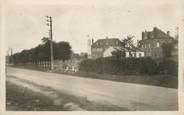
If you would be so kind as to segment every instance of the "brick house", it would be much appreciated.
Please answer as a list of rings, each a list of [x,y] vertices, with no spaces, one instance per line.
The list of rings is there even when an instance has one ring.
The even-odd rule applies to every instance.
[[[163,58],[163,51],[162,46],[165,42],[165,44],[173,42],[174,38],[170,36],[169,31],[167,31],[167,33],[164,32],[156,27],[154,27],[152,31],[146,32],[148,31],[142,32],[142,40],[139,41],[139,43],[138,47],[144,51],[145,53],[145,57],[150,57],[154,59],[158,59]]]
[[[104,39],[99,39],[95,42],[93,43],[92,41],[91,50],[91,57],[94,59],[102,57],[104,57],[104,53],[107,49],[111,47],[112,48],[121,47],[121,41],[117,38],[106,38]],[[107,51],[106,54],[109,54]],[[109,51],[111,51],[110,49]]]

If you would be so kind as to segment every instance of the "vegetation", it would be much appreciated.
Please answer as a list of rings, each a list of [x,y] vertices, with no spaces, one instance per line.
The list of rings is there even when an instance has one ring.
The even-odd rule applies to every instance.
[[[119,59],[125,58],[126,54],[125,53],[127,50],[131,56],[131,51],[136,49],[137,48],[135,44],[134,43],[134,36],[132,35],[128,35],[127,37],[121,40],[121,48],[120,49],[116,49],[116,51],[113,51],[112,54],[113,57]]]
[[[174,41],[170,43],[166,43],[162,44],[162,46],[164,58],[168,58],[172,57],[172,52],[174,51],[174,47],[177,43],[179,41],[175,40]]]
[[[28,50],[24,50],[19,53],[14,54],[13,57],[13,62],[14,64],[23,63],[39,61],[49,61],[50,59],[50,43],[51,41],[47,38],[43,38],[43,43],[34,48],[32,48]],[[70,56],[72,52],[70,44],[67,42],[57,42],[59,43],[53,42],[54,58],[55,59],[63,60],[64,61],[70,59]]]
[[[172,60],[167,59],[161,60],[159,62],[150,58],[125,58],[121,59],[113,58],[100,58],[95,60],[89,59],[84,61],[80,63],[80,71],[76,73],[80,76],[92,78],[102,79],[115,81],[122,82],[136,83],[143,84],[159,86],[173,88],[177,88],[178,86],[178,63]]]
[[[79,71],[90,72],[101,73],[117,75],[137,75],[135,74],[144,75],[149,75],[162,74],[166,74],[177,75],[177,66],[178,66],[177,62],[175,62],[171,60],[163,60],[159,62],[159,63],[154,60],[150,58],[125,58],[121,59],[113,58],[99,58],[94,60],[92,59],[85,60],[80,63]]]

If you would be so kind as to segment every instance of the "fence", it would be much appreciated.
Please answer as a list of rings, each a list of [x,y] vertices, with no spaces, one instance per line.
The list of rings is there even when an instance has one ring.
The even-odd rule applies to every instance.
[[[32,65],[42,69],[46,69],[46,70],[51,68],[51,63],[48,61],[34,61],[36,62],[32,62],[27,65]]]

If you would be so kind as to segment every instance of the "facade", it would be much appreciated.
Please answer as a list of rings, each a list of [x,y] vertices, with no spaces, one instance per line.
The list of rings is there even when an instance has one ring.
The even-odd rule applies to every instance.
[[[91,50],[91,57],[94,59],[102,57],[106,56],[104,57],[106,57],[110,55],[111,54],[111,50],[112,50],[114,49],[112,48],[121,47],[121,41],[117,38],[107,38],[103,39],[100,39],[95,42],[92,41]],[[109,48],[111,49],[108,49]]]
[[[154,27],[152,31],[146,32],[148,31],[142,32],[142,40],[139,41],[139,46],[137,46],[145,52],[145,57],[150,57],[154,59],[158,59],[163,58],[163,52],[162,45],[165,44],[173,42],[174,38],[170,36],[169,31],[166,33],[156,27]]]
[[[144,52],[138,49],[130,50],[124,49],[126,48],[114,47],[110,47],[104,51],[103,56],[104,57],[111,57],[112,56],[112,52],[114,51],[118,51],[117,50],[125,52],[125,58],[134,57],[135,58],[139,58],[144,57]]]
[[[119,47],[111,47],[107,48],[103,53],[103,56],[101,57],[111,57],[112,56],[112,52],[119,50],[126,52],[125,53],[125,58],[134,57],[135,58],[139,58],[144,57],[144,52],[138,49],[129,51],[124,48],[125,49],[123,49]]]
[[[115,51],[120,50],[125,52],[125,58],[132,57],[138,58],[146,56],[145,55],[144,51],[140,50],[142,49],[136,48],[132,49],[122,48],[121,41],[119,39],[113,38],[107,38],[105,39],[100,39],[96,41],[96,42],[92,44],[91,49],[91,57],[94,59],[102,57],[110,57],[112,56],[112,52]]]
[[[144,57],[144,52],[142,51],[134,51],[128,52],[129,51],[125,52],[125,56],[126,58],[131,57],[139,58]]]
[[[176,39],[176,42],[174,44],[174,48],[172,52],[171,51],[172,59],[177,62],[178,60],[178,43]]]

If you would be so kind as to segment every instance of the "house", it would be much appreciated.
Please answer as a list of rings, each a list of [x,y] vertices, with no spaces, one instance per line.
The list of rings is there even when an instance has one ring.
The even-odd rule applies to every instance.
[[[92,39],[91,52],[91,57],[94,59],[102,57],[106,56],[104,57],[106,57],[110,55],[111,55],[111,50],[112,52],[113,48],[121,47],[121,41],[117,38],[110,38],[106,37],[105,39],[99,39],[95,42],[94,43]]]
[[[111,57],[112,56],[112,52],[119,51],[117,50],[124,52],[125,52],[125,58],[133,57],[136,58],[144,57],[144,52],[137,48],[136,49],[132,49],[130,50],[129,48],[129,50],[125,48],[119,47],[110,47],[104,51],[103,56],[104,57]]]
[[[118,48],[119,50],[119,47],[114,47],[110,46],[110,47],[106,49],[103,53],[103,57],[111,57],[112,56],[112,52],[117,51]]]
[[[115,38],[108,38],[104,39],[100,39],[96,41],[96,42],[92,44],[91,49],[91,54],[93,59],[99,58],[102,57],[110,57],[112,56],[112,52],[120,50],[119,51],[125,52],[125,58],[132,57],[138,58],[140,57],[144,57],[144,53],[141,49],[137,48],[126,48],[122,46],[122,42],[119,39]]]
[[[173,42],[174,38],[170,36],[170,34],[168,30],[167,33],[163,32],[163,31],[156,27],[154,27],[152,31],[148,31],[142,32],[142,40],[139,41],[139,46],[138,46],[141,50],[145,52],[145,57],[150,57],[154,59],[160,59],[164,57],[163,52],[163,50],[162,45],[165,44]]]
[[[126,58],[131,57],[139,58],[144,57],[144,52],[139,50],[138,51],[134,51],[128,52],[129,51],[125,52],[125,56]]]

